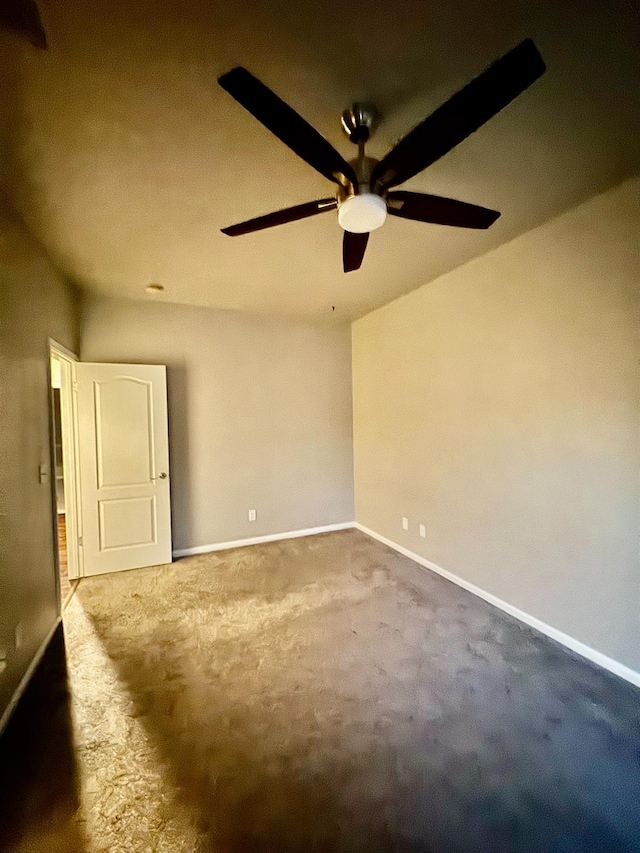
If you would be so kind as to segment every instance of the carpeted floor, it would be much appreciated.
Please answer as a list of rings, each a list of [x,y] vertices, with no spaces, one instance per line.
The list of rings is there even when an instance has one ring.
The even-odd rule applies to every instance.
[[[77,801],[72,830],[41,821],[13,850],[70,850],[55,839],[74,837],[81,853],[311,851],[406,851],[571,853],[640,851],[640,691],[573,655],[485,603],[358,532],[347,531],[183,559],[172,565],[82,580],[65,613]]]

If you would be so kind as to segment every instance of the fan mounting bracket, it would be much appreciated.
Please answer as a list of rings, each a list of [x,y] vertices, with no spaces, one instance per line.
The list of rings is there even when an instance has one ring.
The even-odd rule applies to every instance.
[[[352,143],[359,145],[368,141],[372,132],[377,126],[379,122],[379,112],[373,104],[355,102],[342,113],[341,122],[343,131],[348,137]]]

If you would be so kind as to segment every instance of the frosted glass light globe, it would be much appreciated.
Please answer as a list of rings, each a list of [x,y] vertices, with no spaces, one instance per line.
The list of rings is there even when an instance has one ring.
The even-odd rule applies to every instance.
[[[366,192],[361,194],[350,196],[340,203],[338,207],[338,222],[342,229],[354,233],[366,233],[378,229],[384,224],[387,214],[386,201],[376,194]]]

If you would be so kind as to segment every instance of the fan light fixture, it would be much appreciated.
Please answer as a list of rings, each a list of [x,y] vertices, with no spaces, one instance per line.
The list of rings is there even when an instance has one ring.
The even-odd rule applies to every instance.
[[[338,221],[341,228],[346,231],[353,233],[368,233],[381,227],[385,222],[387,215],[387,206],[385,200],[378,195],[369,192],[365,192],[357,195],[351,195],[338,205]]]

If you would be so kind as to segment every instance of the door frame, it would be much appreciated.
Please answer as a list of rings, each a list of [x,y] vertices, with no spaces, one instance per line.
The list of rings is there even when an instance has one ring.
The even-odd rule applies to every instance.
[[[59,609],[61,605],[58,536],[58,525],[56,499],[55,457],[55,439],[51,359],[55,356],[65,367],[62,374],[63,385],[60,395],[60,409],[62,429],[62,453],[64,474],[65,518],[66,527],[68,575],[70,580],[83,577],[81,515],[79,510],[80,504],[80,486],[77,441],[77,416],[75,366],[79,360],[77,355],[50,337],[48,343],[47,375],[49,391],[50,436],[52,512],[52,519],[55,549],[55,568]]]

